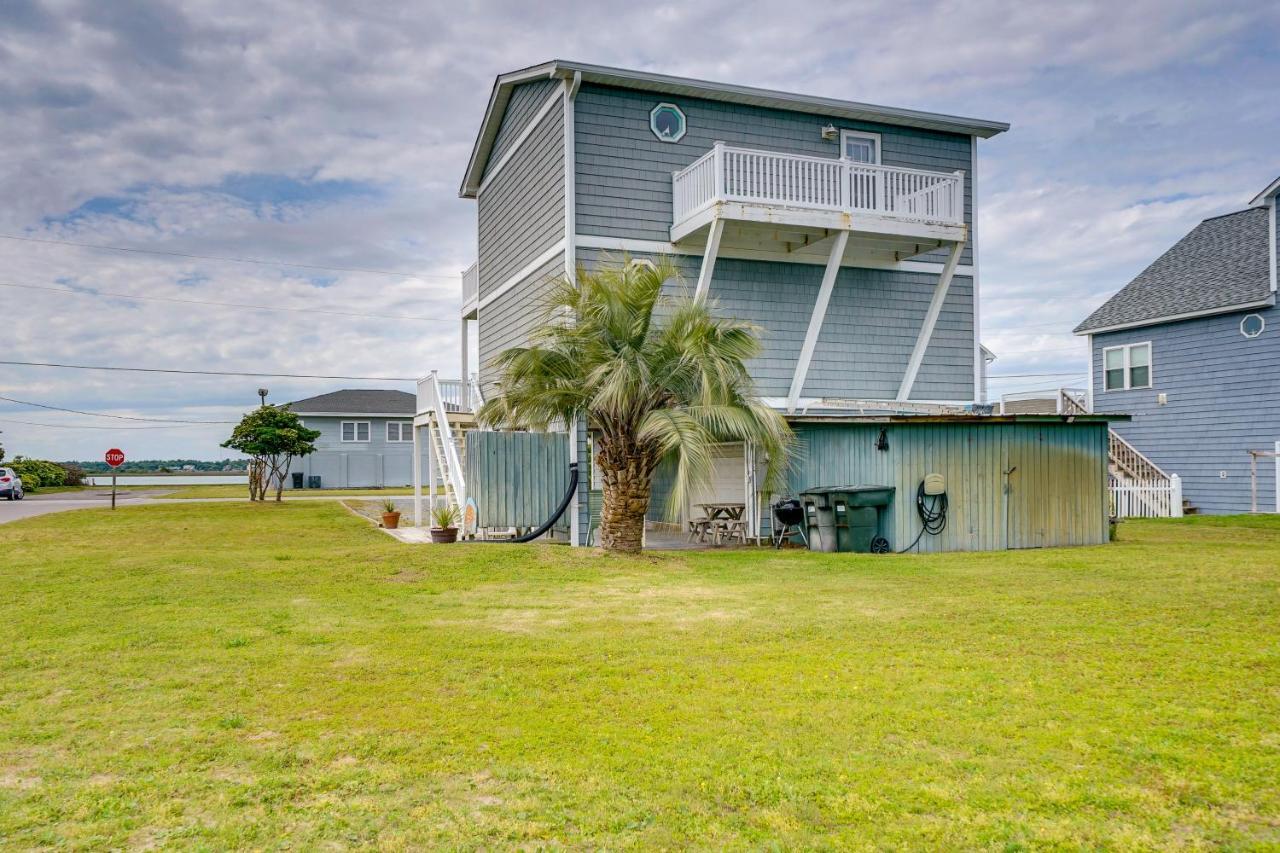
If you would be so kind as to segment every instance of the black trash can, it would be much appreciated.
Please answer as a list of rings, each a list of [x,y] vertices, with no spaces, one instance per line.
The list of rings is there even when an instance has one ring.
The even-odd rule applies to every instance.
[[[321,475],[310,475],[307,482],[308,488],[315,489],[321,488]]]
[[[895,488],[887,486],[861,485],[855,486],[820,487],[803,492],[800,497],[804,507],[810,549],[825,552],[872,552],[879,543],[887,551],[887,542],[881,539],[881,511],[892,503]]]
[[[292,472],[291,476],[292,480],[292,489],[302,489],[304,482],[304,472]]]

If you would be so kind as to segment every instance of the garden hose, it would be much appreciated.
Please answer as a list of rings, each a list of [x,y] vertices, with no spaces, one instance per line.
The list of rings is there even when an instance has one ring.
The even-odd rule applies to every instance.
[[[905,553],[914,549],[926,532],[932,535],[938,535],[945,529],[947,521],[948,498],[945,492],[934,495],[927,495],[925,489],[925,484],[922,480],[917,490],[916,501],[916,507],[922,523],[922,529],[910,546],[897,553]]]

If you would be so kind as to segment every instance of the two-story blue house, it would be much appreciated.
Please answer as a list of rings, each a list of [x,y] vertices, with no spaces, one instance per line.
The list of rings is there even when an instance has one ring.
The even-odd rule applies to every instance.
[[[905,546],[915,535],[914,493],[926,469],[948,475],[953,519],[946,532],[920,545],[931,550],[994,548],[1104,540],[1106,425],[1089,417],[981,418],[972,412],[983,393],[985,357],[978,338],[979,236],[975,232],[979,143],[1008,129],[1004,123],[554,60],[497,77],[459,192],[477,203],[478,259],[463,281],[464,374],[470,322],[477,333],[479,394],[493,387],[492,360],[503,349],[522,344],[540,318],[539,298],[551,281],[606,260],[672,258],[689,288],[725,313],[751,321],[761,329],[763,352],[750,366],[760,396],[789,415],[800,439],[792,490],[825,482],[894,484],[901,498],[889,518],[889,539]],[[750,447],[726,446],[706,497],[742,500],[752,533],[768,527],[768,498],[755,490],[759,466]],[[589,480],[569,513],[572,542],[590,541]],[[576,424],[568,456],[589,466],[590,424]],[[420,424],[430,421],[435,383],[420,400]],[[1050,476],[1058,465],[1079,467],[1069,484]]]
[[[1280,451],[1280,315],[1276,314],[1278,179],[1253,199],[1247,209],[1203,221],[1074,329],[1089,339],[1091,356],[1091,394],[1094,410],[1130,412],[1132,421],[1116,425],[1114,430],[1163,471],[1181,477],[1184,498],[1199,511],[1210,513],[1249,512],[1255,503],[1261,511],[1280,511],[1275,459],[1249,453]]]

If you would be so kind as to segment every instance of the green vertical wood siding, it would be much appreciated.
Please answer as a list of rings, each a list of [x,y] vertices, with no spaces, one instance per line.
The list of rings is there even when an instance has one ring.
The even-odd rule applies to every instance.
[[[542,524],[557,507],[568,485],[568,436],[564,433],[497,432],[474,430],[466,434],[466,479],[469,496],[476,500],[480,527],[532,527]],[[563,527],[568,528],[567,515],[560,520]]]
[[[1095,544],[1107,542],[1106,461],[1106,424],[1024,423],[924,423],[916,424],[886,424],[889,450],[875,450],[880,424],[798,424],[796,430],[799,444],[789,480],[793,494],[821,485],[874,484],[895,486],[895,505],[888,511],[883,530],[896,550],[907,547],[921,529],[915,506],[916,489],[927,473],[938,473],[946,477],[949,508],[947,529],[938,536],[925,535],[917,545],[920,552],[980,550]]]

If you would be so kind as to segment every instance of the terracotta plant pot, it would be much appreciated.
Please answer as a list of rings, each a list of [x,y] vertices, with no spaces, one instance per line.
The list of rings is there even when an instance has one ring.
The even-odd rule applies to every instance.
[[[401,512],[385,512],[381,515],[383,527],[387,529],[397,529],[401,515]]]
[[[444,544],[456,542],[458,531],[457,527],[443,528],[436,528],[434,527],[430,529],[430,535],[432,543]]]

